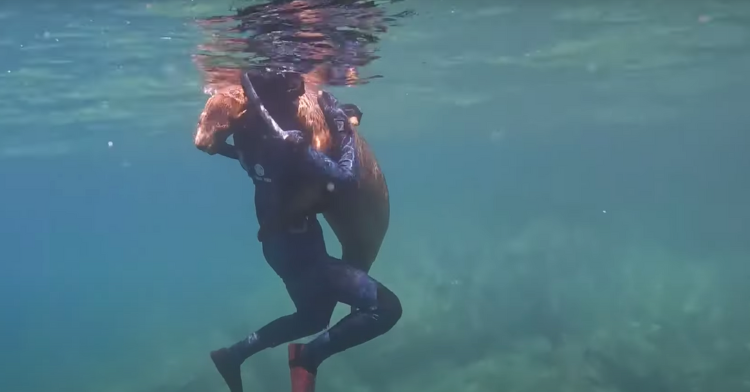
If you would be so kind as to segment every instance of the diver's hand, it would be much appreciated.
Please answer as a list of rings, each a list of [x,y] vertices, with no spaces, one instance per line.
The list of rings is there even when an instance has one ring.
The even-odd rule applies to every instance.
[[[298,156],[304,153],[310,145],[305,138],[304,134],[298,130],[290,130],[288,131],[282,131],[282,142],[285,150],[293,156]]]
[[[199,150],[204,152],[210,155],[220,155],[229,158],[234,159],[238,159],[238,154],[236,150],[235,146],[225,142],[216,142],[204,144],[196,144],[196,146]]]
[[[342,108],[337,99],[331,94],[321,90],[318,94],[318,103],[324,114],[329,127],[339,138],[349,134],[353,133],[352,124],[346,112]]]
[[[353,104],[341,104],[340,107],[346,114],[348,117],[349,123],[353,126],[357,126],[361,123],[361,119],[363,114],[357,105]]]
[[[282,131],[282,139],[291,144],[296,145],[301,145],[305,143],[304,135],[301,131],[297,130],[291,130],[287,131]]]
[[[217,143],[218,147],[215,153],[230,159],[235,159],[235,160],[239,159],[239,154],[235,146],[225,142],[220,142],[222,143]]]

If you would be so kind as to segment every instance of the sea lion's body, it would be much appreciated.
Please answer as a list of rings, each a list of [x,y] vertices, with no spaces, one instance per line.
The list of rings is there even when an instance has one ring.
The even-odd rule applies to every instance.
[[[378,254],[389,225],[390,210],[388,190],[385,178],[373,153],[365,139],[357,133],[356,126],[352,123],[357,147],[359,180],[356,188],[344,193],[328,192],[325,184],[311,182],[300,187],[297,197],[289,206],[289,215],[309,210],[321,212],[342,245],[342,260],[368,272]],[[202,149],[211,150],[210,145],[216,140],[226,140],[230,135],[242,132],[252,132],[260,126],[259,117],[247,109],[247,99],[239,83],[221,88],[210,97],[200,118],[195,143]],[[306,134],[310,139],[314,148],[325,153],[330,153],[335,142],[317,100],[318,88],[306,77],[305,92],[297,101],[296,112],[274,113],[274,118],[283,129],[297,129]]]
[[[389,225],[390,208],[387,184],[373,153],[367,143],[361,135],[357,134],[356,141],[359,152],[361,177],[357,190],[351,194],[334,194],[323,213],[326,220],[341,243],[343,260],[354,264],[361,269],[368,271],[378,254]]]

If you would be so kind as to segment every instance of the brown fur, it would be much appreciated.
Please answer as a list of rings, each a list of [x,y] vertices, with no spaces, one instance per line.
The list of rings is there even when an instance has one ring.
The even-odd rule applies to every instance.
[[[323,214],[342,245],[342,259],[368,272],[376,258],[388,228],[390,211],[388,190],[384,176],[375,157],[366,141],[358,133],[354,125],[357,121],[351,120],[352,126],[355,130],[357,151],[359,156],[360,181],[355,195],[349,194],[325,204],[330,206]],[[210,154],[215,153],[216,143],[225,141],[233,132],[246,131],[253,131],[247,127],[252,122],[254,114],[246,112],[246,99],[242,87],[237,84],[226,84],[219,89],[208,100],[199,120],[195,140],[196,146]],[[314,148],[325,153],[331,148],[331,134],[326,124],[324,115],[317,101],[319,80],[316,74],[305,74],[306,93],[298,100],[297,119],[280,119],[287,123],[293,122],[299,125],[299,129],[311,137]],[[311,184],[306,185],[289,207],[291,214],[318,204],[328,197],[335,197],[325,191],[325,184]]]

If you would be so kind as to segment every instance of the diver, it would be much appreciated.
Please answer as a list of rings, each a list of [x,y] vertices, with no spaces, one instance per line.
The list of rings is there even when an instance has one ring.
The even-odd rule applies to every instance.
[[[292,392],[313,392],[318,366],[330,356],[366,342],[389,331],[401,317],[402,311],[400,300],[393,292],[362,270],[329,255],[317,215],[327,208],[324,202],[303,213],[289,214],[287,204],[299,194],[301,189],[319,183],[327,192],[343,195],[358,183],[358,154],[349,115],[331,94],[319,91],[318,101],[332,134],[336,160],[315,149],[304,133],[293,130],[285,131],[273,118],[283,119],[284,103],[302,94],[294,86],[304,88],[302,77],[295,73],[249,72],[242,75],[242,86],[248,102],[247,115],[262,119],[234,134],[234,146],[225,142],[212,145],[211,152],[237,159],[254,182],[256,213],[260,228],[258,234],[266,261],[283,281],[296,309],[296,313],[278,318],[233,345],[213,351],[210,356],[231,392],[243,392],[240,367],[247,358],[261,351],[324,331],[307,344],[289,344],[288,349]],[[327,329],[335,307],[338,302],[350,305],[353,310],[335,325]],[[259,94],[265,98],[262,103]]]

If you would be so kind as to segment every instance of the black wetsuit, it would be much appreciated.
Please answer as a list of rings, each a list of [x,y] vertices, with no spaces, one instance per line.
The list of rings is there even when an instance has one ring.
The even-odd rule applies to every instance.
[[[332,355],[375,338],[391,329],[399,319],[402,311],[399,299],[388,289],[365,273],[329,255],[326,249],[322,228],[314,212],[285,222],[281,214],[284,204],[304,182],[312,180],[331,185],[335,192],[348,192],[358,179],[355,141],[344,112],[339,105],[327,109],[329,122],[340,130],[334,143],[340,150],[335,161],[311,147],[269,136],[251,136],[247,133],[234,135],[235,147],[240,162],[255,184],[255,202],[257,217],[261,228],[259,236],[267,262],[285,283],[288,292],[296,307],[296,313],[278,318],[228,349],[238,364],[259,351],[314,334],[326,329],[338,301],[351,306],[354,310],[339,322],[305,346],[297,364],[314,373],[321,362]]]

